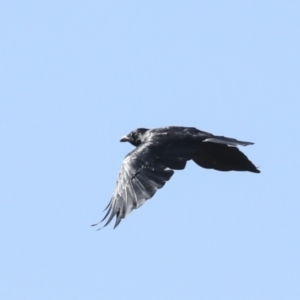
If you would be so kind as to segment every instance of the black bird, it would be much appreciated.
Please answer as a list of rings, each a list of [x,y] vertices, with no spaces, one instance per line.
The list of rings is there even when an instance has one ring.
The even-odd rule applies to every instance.
[[[120,142],[129,142],[136,148],[125,157],[122,164],[117,181],[116,188],[110,202],[106,208],[107,212],[101,222],[108,218],[104,227],[109,224],[114,217],[116,217],[114,228],[134,209],[139,208],[146,200],[151,198],[158,189],[162,188],[174,173],[174,170],[181,170],[185,168],[187,161],[192,160],[201,167],[221,171],[248,171],[256,173],[261,173],[253,164],[236,146],[242,145],[243,146],[251,145],[254,143],[241,141],[223,136],[216,136],[210,133],[204,132],[192,127],[179,127],[172,126],[155,129],[138,128],[127,135],[121,138]]]

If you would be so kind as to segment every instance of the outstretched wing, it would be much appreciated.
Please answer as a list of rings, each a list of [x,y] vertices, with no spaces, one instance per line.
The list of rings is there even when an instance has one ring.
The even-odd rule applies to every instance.
[[[163,187],[166,181],[170,179],[174,172],[174,171],[166,167],[163,163],[158,161],[154,151],[156,149],[146,144],[142,144],[126,156],[122,164],[114,193],[106,209],[108,211],[101,222],[107,219],[107,221],[104,227],[109,224],[114,217],[116,217],[114,228],[134,209],[139,208],[145,201],[153,196],[157,190]]]

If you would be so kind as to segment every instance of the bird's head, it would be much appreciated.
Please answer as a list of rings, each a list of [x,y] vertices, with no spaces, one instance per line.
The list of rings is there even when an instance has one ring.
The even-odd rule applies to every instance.
[[[121,142],[128,142],[137,147],[138,146],[141,144],[142,140],[144,135],[148,129],[143,128],[139,128],[131,132],[127,135],[122,137],[120,141]]]

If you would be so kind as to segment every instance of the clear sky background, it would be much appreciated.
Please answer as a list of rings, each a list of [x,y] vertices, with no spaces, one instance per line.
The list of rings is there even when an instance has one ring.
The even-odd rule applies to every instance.
[[[62,299],[66,300],[131,299],[220,299],[225,300],[300,299],[300,229],[299,138],[300,120],[300,1],[32,1],[3,2],[0,10],[1,58],[0,65],[1,79],[0,128],[1,248],[0,299]],[[193,126],[206,131],[256,143],[241,149],[261,170],[261,174],[232,172],[226,173],[203,169],[190,162],[184,171],[178,171],[167,184],[139,209],[134,211],[114,231],[111,225],[100,231],[89,226],[104,217],[102,212],[112,195],[121,162],[133,146],[119,143],[120,137],[138,127],[154,128],[169,125]]]

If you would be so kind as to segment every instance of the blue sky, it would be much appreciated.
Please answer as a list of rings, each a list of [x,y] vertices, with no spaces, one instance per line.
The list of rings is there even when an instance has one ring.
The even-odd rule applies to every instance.
[[[0,11],[1,54],[0,71],[1,92],[0,127],[1,149],[0,164],[2,263],[0,299],[231,299],[300,299],[299,184],[299,135],[300,5],[298,1],[29,1],[4,2]],[[190,162],[184,171],[178,171],[161,191],[122,222],[115,231],[110,225],[100,232],[89,226],[104,217],[102,211],[110,199],[122,159],[132,149],[132,145],[119,143],[120,137],[138,127],[156,128],[168,125],[194,126],[206,131],[256,143],[241,150],[262,170],[261,174],[232,172],[226,173],[202,169]]]

